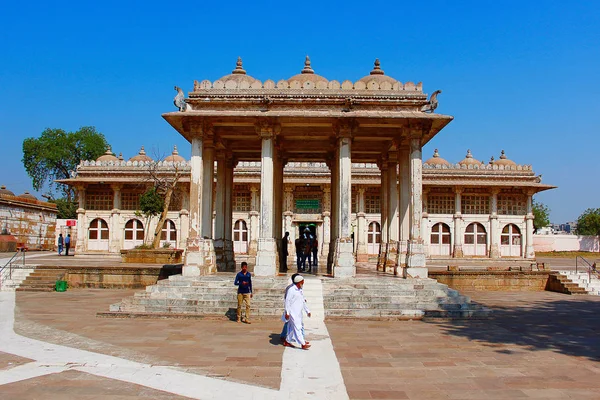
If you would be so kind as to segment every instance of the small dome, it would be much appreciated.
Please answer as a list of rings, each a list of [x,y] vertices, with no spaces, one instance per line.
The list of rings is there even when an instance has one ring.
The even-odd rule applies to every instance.
[[[432,165],[451,165],[448,161],[444,159],[439,156],[438,149],[435,149],[434,153],[432,158],[428,159],[425,163],[425,164]]]
[[[505,166],[512,165],[510,166],[515,165],[517,164],[511,160],[507,159],[504,149],[503,151],[502,149],[500,159],[494,162],[495,165],[503,165]]]
[[[470,150],[471,149],[467,150],[466,158],[459,162],[460,165],[474,165],[483,164],[478,160],[473,158],[473,157]]]
[[[320,82],[328,83],[329,81],[325,78],[319,75],[315,74],[311,66],[311,62],[309,56],[307,55],[305,60],[304,67],[300,74],[295,75],[286,80],[289,82],[297,81],[303,84],[307,81],[311,81],[315,83]]]
[[[100,156],[96,161],[115,161],[119,160],[115,157],[111,150],[110,146],[109,146],[104,154],[105,155]]]
[[[138,155],[132,157],[128,160],[131,161],[145,162],[147,161],[152,162],[153,160],[151,157],[147,156],[143,146],[142,146],[138,154]]]
[[[374,63],[374,67],[370,74],[360,79],[359,78],[359,82],[367,83],[372,81],[376,81],[380,84],[384,82],[388,82],[393,85],[397,80],[388,76],[385,76],[384,72],[381,68],[379,59],[376,59]]]
[[[0,186],[0,195],[6,195],[15,196],[15,194],[11,191],[7,189],[5,185],[1,185],[3,186]]]
[[[27,191],[17,197],[24,198],[33,200],[37,200],[38,199]]]
[[[235,81],[238,85],[245,80],[249,85],[255,82],[256,79],[246,74],[246,71],[243,69],[241,56],[237,58],[236,67],[231,74],[223,76],[219,80],[223,82],[230,81]]]
[[[184,162],[186,161],[183,157],[179,155],[178,150],[176,145],[175,145],[173,150],[172,155],[169,156],[165,158],[165,161],[170,162],[175,162],[173,163],[180,162]]]

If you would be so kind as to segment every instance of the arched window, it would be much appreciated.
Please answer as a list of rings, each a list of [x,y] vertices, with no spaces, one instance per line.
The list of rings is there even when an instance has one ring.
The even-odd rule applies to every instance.
[[[143,244],[144,242],[144,227],[142,222],[136,219],[132,219],[126,222],[124,233],[125,233],[124,240],[124,249],[130,249]]]
[[[234,252],[237,253],[247,253],[248,249],[248,231],[246,222],[242,219],[236,221],[233,228],[233,232]]]
[[[437,223],[431,228],[430,243],[430,255],[438,255],[449,256],[451,253],[451,236],[450,229],[448,225],[444,223]]]
[[[463,251],[465,256],[487,256],[487,234],[485,229],[483,225],[479,223],[475,222],[468,225],[465,230]]]
[[[379,223],[374,221],[369,224],[368,228],[367,239],[367,254],[379,254],[379,248],[381,240],[381,227]]]
[[[165,246],[165,243],[169,243],[171,247],[177,247],[177,232],[175,224],[172,220],[168,219],[164,223],[161,235],[161,246]]]
[[[108,224],[102,218],[97,218],[92,220],[89,226],[88,231],[88,250],[97,251],[109,251],[109,231]]]
[[[520,230],[515,224],[507,224],[503,229],[501,235],[501,256],[506,257],[520,257],[522,254],[522,238]]]

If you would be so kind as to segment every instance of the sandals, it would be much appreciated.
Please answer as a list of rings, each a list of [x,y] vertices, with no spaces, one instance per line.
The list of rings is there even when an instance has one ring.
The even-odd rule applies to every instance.
[[[302,350],[308,350],[311,346],[312,345],[308,344],[308,342],[300,348],[302,348]]]

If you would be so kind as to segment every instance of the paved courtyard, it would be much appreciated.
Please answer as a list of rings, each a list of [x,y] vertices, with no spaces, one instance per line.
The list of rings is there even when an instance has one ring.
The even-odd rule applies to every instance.
[[[600,297],[566,295],[548,292],[526,293],[469,293],[473,299],[494,309],[493,317],[487,320],[441,321],[376,321],[336,320],[323,323],[314,318],[306,321],[309,340],[314,344],[309,352],[285,348],[279,344],[278,334],[282,324],[277,320],[262,320],[249,325],[223,320],[108,319],[96,317],[96,311],[106,311],[109,305],[133,293],[129,290],[80,290],[58,293],[29,293],[1,293],[0,398],[21,399],[113,399],[244,398],[459,399],[599,399],[600,392]],[[318,287],[319,279],[310,279],[306,286]],[[14,306],[14,333],[11,319]]]

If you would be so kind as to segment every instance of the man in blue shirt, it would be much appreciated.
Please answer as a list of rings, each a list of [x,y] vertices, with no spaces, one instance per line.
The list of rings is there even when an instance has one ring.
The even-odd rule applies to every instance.
[[[237,321],[238,323],[242,321],[241,315],[242,303],[246,303],[246,308],[244,322],[251,325],[250,316],[250,304],[252,296],[252,287],[251,274],[247,270],[247,262],[241,262],[241,271],[237,273],[235,278],[234,285],[238,286],[237,303],[238,301],[237,312]]]

